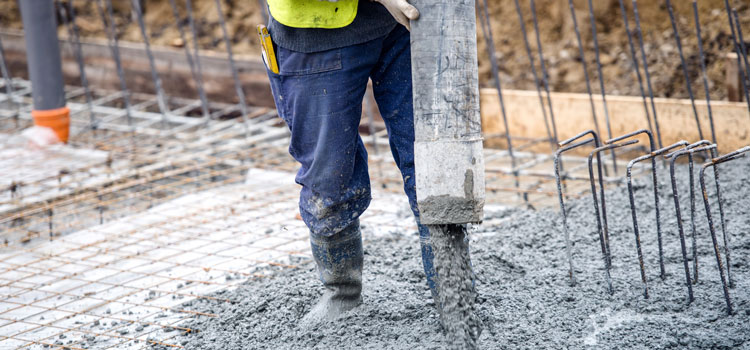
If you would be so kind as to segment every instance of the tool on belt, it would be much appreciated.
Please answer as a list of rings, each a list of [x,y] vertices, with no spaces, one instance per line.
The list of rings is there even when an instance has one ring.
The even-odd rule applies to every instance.
[[[271,38],[266,26],[262,24],[257,26],[257,30],[260,40],[262,51],[262,56],[264,61],[269,69],[275,74],[279,74],[279,69]]]

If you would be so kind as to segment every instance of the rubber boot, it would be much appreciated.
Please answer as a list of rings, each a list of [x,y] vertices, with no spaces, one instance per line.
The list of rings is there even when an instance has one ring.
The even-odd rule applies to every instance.
[[[341,314],[357,306],[361,303],[363,253],[361,234],[358,220],[343,230],[329,237],[325,237],[311,234],[311,244],[313,256],[318,268],[319,276],[325,287],[325,291],[318,302],[301,321],[302,326],[310,326],[335,319]]]

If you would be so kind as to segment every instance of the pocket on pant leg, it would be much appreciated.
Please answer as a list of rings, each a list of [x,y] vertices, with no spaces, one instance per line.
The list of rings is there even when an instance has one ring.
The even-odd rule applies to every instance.
[[[286,76],[291,76],[304,75],[328,72],[342,69],[341,49],[335,49],[311,53],[307,53],[297,52],[278,47],[279,75]]]

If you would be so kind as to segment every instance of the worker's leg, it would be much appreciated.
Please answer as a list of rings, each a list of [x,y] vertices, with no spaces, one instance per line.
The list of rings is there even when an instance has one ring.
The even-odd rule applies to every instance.
[[[361,115],[361,104],[370,71],[377,57],[367,60],[368,54],[378,44],[369,43],[316,53],[299,53],[277,47],[280,74],[269,73],[272,90],[279,114],[286,122],[291,132],[290,154],[302,165],[295,180],[302,186],[299,205],[301,216],[310,230],[312,252],[326,290],[320,301],[305,318],[304,323],[313,323],[319,320],[334,318],[341,312],[357,305],[361,300],[362,247],[358,218],[370,203],[370,185],[367,166],[367,154],[358,132]]]
[[[417,205],[414,171],[414,131],[411,74],[410,41],[409,32],[402,26],[398,26],[385,38],[379,61],[372,73],[373,91],[388,132],[390,146],[394,159],[402,174],[405,192],[408,197],[411,208],[417,220],[419,231],[423,264],[429,286],[434,296],[437,290],[435,284],[436,278],[433,263],[433,255],[429,230],[419,223],[419,213]]]

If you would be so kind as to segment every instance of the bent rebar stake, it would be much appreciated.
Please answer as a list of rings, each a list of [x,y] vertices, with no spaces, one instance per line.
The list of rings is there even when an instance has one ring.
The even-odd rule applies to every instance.
[[[626,173],[628,192],[631,214],[633,222],[633,227],[636,244],[637,254],[641,271],[641,275],[644,291],[644,298],[649,299],[647,278],[646,276],[643,256],[635,206],[635,201],[632,180],[632,167],[639,162],[650,159],[652,160],[652,173],[657,172],[653,162],[654,158],[680,146],[685,147],[690,144],[683,140],[671,145],[649,153],[631,160],[628,164],[626,169]],[[660,266],[660,277],[665,280],[665,273],[663,259],[662,241],[660,228],[658,231],[659,258]],[[658,213],[657,215],[657,225],[658,223]],[[658,209],[658,201],[657,206]]]
[[[697,147],[695,146],[705,144],[706,140],[703,140],[690,145],[685,149],[676,151],[665,155],[665,158],[670,158],[670,176],[676,216],[683,260],[683,266],[685,271],[686,283],[688,290],[688,304],[694,300],[692,285],[697,282],[698,277],[697,254],[697,248],[695,224],[695,208],[694,187],[693,164],[693,154],[697,152],[707,151],[711,151],[715,152],[716,144],[712,144],[704,147]],[[688,155],[689,163],[690,206],[691,212],[692,236],[692,254],[694,266],[694,279],[691,280],[686,246],[680,206],[675,174],[675,163],[677,159],[684,155]]]
[[[572,0],[568,0],[568,4],[573,22],[575,32],[580,56],[586,84],[587,91],[589,98],[590,105],[592,112],[592,117],[595,129],[598,135],[602,132],[599,126],[594,103],[593,98],[585,55],[582,41],[580,31],[575,13],[575,8]],[[606,166],[605,168],[605,174],[607,174]]]
[[[603,185],[600,185],[600,189],[602,200],[602,208],[601,215],[604,219],[604,224],[602,227],[602,219],[599,215],[599,208],[595,185],[592,162],[594,155],[598,156],[600,152],[622,147],[638,143],[638,140],[631,140],[618,144],[614,143],[595,148],[588,156],[588,164],[592,195],[595,213],[597,220],[597,228],[599,236],[605,265],[608,290],[610,294],[614,293],[612,286],[610,273],[611,263],[611,258],[606,217],[606,206],[604,198],[604,189]],[[600,176],[600,184],[604,182],[603,181]]]
[[[694,179],[693,172],[694,164],[693,153],[697,153],[702,150],[697,150],[688,154],[690,177],[690,206],[692,245],[692,250],[694,265],[693,284],[697,283],[699,274],[698,272],[697,249],[697,232],[695,220],[695,208]],[[718,167],[714,167],[714,175],[716,188],[723,236],[726,236],[724,213],[721,195]],[[716,159],[718,156],[717,146],[706,140],[702,140],[688,146],[686,149],[690,149],[697,148],[704,145],[706,151],[710,151],[709,156]],[[668,159],[674,156],[680,156],[679,150],[664,156]],[[676,181],[675,177],[672,173],[671,178],[673,185]],[[730,286],[733,286],[733,281],[730,279]],[[677,219],[680,219],[679,214]]]
[[[660,262],[660,276],[663,281],[666,277],[663,261],[663,256],[662,239],[660,219],[659,199],[658,192],[658,182],[656,168],[656,157],[651,157],[653,186],[655,209],[657,233]],[[655,147],[653,134],[648,130],[642,129],[605,141],[605,145],[616,142],[642,134],[646,134],[649,139],[650,149],[650,153],[654,153],[657,151]],[[606,215],[605,217],[605,225],[606,223]]]
[[[708,224],[712,240],[715,255],[720,274],[724,296],[727,304],[727,311],[729,315],[733,314],[730,297],[721,257],[711,212],[711,208],[705,183],[705,170],[709,167],[716,167],[716,165],[729,161],[744,157],[746,152],[750,151],[750,146],[746,146],[742,148],[718,158],[715,158],[710,161],[703,164],[700,171],[699,177]],[[724,236],[724,240],[727,263],[727,275],[731,282],[730,267],[730,249],[728,236]]]
[[[572,259],[572,250],[569,238],[569,230],[567,224],[567,214],[565,209],[560,172],[560,160],[561,154],[572,149],[582,146],[594,141],[595,147],[600,147],[600,141],[598,135],[592,130],[588,130],[560,143],[561,148],[556,151],[554,157],[554,168],[560,209],[563,217],[563,224],[566,247],[567,256],[569,264],[569,272],[570,282],[573,287],[576,283],[574,269]],[[593,137],[566,147],[562,147],[578,139],[590,133]],[[602,178],[602,169],[599,155],[598,160],[598,165],[600,181]]]

